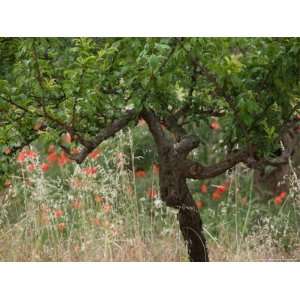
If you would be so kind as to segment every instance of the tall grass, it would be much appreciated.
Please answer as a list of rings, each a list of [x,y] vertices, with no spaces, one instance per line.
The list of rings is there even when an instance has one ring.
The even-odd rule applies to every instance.
[[[70,162],[62,166],[55,165],[45,172],[39,167],[46,161],[46,154],[39,150],[39,155],[20,164],[18,172],[11,179],[11,185],[1,197],[0,229],[0,261],[187,261],[187,252],[181,236],[175,211],[166,207],[159,197],[158,172],[149,167],[142,175],[135,170],[135,147],[131,132],[119,134],[114,141],[107,142],[101,146],[101,156],[94,158],[88,158],[81,166]],[[201,198],[205,206],[200,210],[205,226],[204,230],[209,244],[211,260],[231,261],[276,260],[300,260],[299,227],[299,181],[295,174],[292,178],[293,186],[289,195],[281,206],[274,205],[273,199],[261,201],[260,196],[254,192],[252,174],[240,165],[232,173],[220,178],[207,182],[208,193],[200,193],[198,181],[188,182],[196,200]],[[219,201],[212,201],[210,192],[225,180],[229,183],[228,190]],[[28,168],[33,164],[35,168]]]

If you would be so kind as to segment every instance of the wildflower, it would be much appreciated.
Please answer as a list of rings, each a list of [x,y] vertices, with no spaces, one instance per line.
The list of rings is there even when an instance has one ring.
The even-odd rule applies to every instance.
[[[43,172],[47,172],[49,168],[49,164],[47,163],[42,163],[41,165],[41,169]]]
[[[207,193],[208,189],[206,184],[202,184],[200,187],[200,192],[203,193]]]
[[[216,201],[220,200],[222,198],[222,194],[217,190],[215,191],[214,191],[212,195],[212,199]]]
[[[102,207],[105,214],[107,214],[111,211],[112,207],[112,205],[108,204],[104,204]]]
[[[221,185],[217,187],[216,191],[219,191],[217,192],[222,193],[226,192],[227,189],[225,185]]]
[[[22,164],[27,158],[31,159],[35,159],[37,157],[37,153],[35,151],[29,150],[25,150],[23,149],[19,154],[17,158],[17,162],[21,163]]]
[[[66,152],[61,152],[60,156],[57,158],[57,162],[59,166],[63,167],[66,164],[70,162],[70,160],[66,154],[64,153]]]
[[[50,152],[47,157],[47,160],[49,164],[55,164],[58,160],[59,157],[58,156],[55,150],[51,152]]]
[[[200,209],[204,207],[205,205],[204,201],[200,200],[196,200],[195,203],[197,208]]]
[[[95,201],[96,203],[100,203],[105,201],[105,198],[103,196],[99,195],[95,195]]]
[[[275,205],[281,205],[283,201],[284,197],[285,198],[287,194],[285,191],[281,191],[283,192],[280,192],[280,194],[274,198],[274,201]]]
[[[81,170],[88,176],[93,175],[97,173],[97,167],[88,167]]]
[[[60,223],[58,224],[57,225],[58,229],[61,233],[62,232],[64,231],[66,226],[65,223]]]
[[[283,201],[283,198],[279,196],[276,196],[274,199],[275,206],[276,205],[281,205]]]
[[[157,192],[154,188],[150,188],[149,190],[148,188],[147,195],[151,200],[157,197],[158,193]]]
[[[90,153],[89,153],[88,157],[92,159],[96,159],[100,156],[101,152],[99,149],[95,149],[95,150]]]
[[[35,169],[36,168],[35,164],[32,163],[28,165],[27,168],[27,169],[29,172],[33,172]]]
[[[210,128],[214,130],[218,130],[222,128],[221,127],[217,120],[213,120],[210,124]]]
[[[138,170],[136,170],[135,175],[137,177],[145,177],[146,176],[146,172],[144,170],[140,169]]]
[[[154,163],[152,169],[153,169],[153,173],[157,175],[158,175],[160,170],[160,166],[158,164]]]
[[[59,209],[55,211],[54,214],[55,218],[59,218],[63,216],[64,214],[65,213],[61,210]]]

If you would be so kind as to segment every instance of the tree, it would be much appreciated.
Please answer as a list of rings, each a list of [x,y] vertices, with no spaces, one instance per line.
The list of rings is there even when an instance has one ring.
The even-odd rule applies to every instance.
[[[290,147],[282,150],[279,156],[274,155],[281,147],[281,140],[286,131],[297,126],[300,100],[300,40],[296,38],[84,38],[75,39],[55,38],[1,39],[0,52],[3,63],[0,68],[0,138],[2,147],[1,166],[3,176],[9,172],[9,162],[15,153],[38,138],[57,141],[70,158],[80,163],[102,142],[129,126],[135,126],[139,118],[144,118],[156,144],[160,167],[160,192],[162,200],[169,206],[178,209],[178,218],[181,231],[188,248],[190,261],[208,261],[208,254],[200,216],[187,184],[188,179],[203,179],[215,177],[234,167],[237,163],[243,163],[251,168],[260,169],[268,165],[286,164],[292,153]],[[223,141],[217,145],[224,151],[222,157],[212,165],[205,165],[195,159],[195,153],[202,145],[201,132],[205,128],[209,129],[210,118],[218,118],[222,125]],[[71,146],[60,142],[60,136],[65,133],[70,134],[72,141]],[[72,155],[72,144],[79,144],[83,147],[80,153]],[[37,124],[44,130],[42,134],[36,130]]]

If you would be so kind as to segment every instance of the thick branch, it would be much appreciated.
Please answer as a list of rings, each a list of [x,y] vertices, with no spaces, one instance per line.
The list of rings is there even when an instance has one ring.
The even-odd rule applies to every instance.
[[[205,179],[214,177],[222,174],[233,167],[237,164],[241,162],[247,162],[249,158],[249,154],[244,151],[239,151],[234,153],[229,154],[224,160],[220,162],[210,166],[204,166],[194,161],[189,160],[185,161],[184,166],[184,176],[188,178],[199,179]]]

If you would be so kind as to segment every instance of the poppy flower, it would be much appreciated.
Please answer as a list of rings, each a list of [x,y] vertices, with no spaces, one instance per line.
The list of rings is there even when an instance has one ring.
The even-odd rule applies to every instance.
[[[279,196],[276,196],[274,199],[275,206],[276,205],[281,205],[283,201],[283,198]]]
[[[81,170],[88,176],[93,175],[97,173],[97,167],[87,167]]]
[[[196,200],[195,203],[197,208],[200,209],[204,207],[205,205],[204,201],[200,200]]]
[[[227,188],[223,185],[221,185],[217,187],[216,191],[220,192],[218,193],[222,193],[226,192]]]
[[[58,160],[59,157],[58,156],[55,150],[54,151],[49,153],[47,157],[47,160],[49,164],[55,164]]]
[[[66,164],[70,162],[70,160],[68,156],[67,156],[65,152],[61,152],[60,156],[58,156],[57,161],[58,165],[62,167]]]
[[[220,200],[222,198],[222,194],[217,190],[215,191],[214,191],[212,195],[212,199],[216,201]]]
[[[35,159],[37,157],[37,153],[35,151],[29,150],[22,150],[19,154],[17,158],[17,162],[22,163],[28,158],[31,159]]]
[[[208,189],[206,184],[202,184],[200,187],[200,192],[203,193],[207,193]]]
[[[47,163],[42,163],[41,165],[41,169],[43,172],[47,172],[49,168],[49,164]]]
[[[147,194],[148,198],[152,199],[151,200],[157,197],[158,193],[157,192],[154,188],[150,188],[149,190],[148,188]]]
[[[66,226],[65,223],[60,223],[58,224],[57,225],[58,229],[61,233],[62,232],[64,231]]]
[[[285,191],[282,191],[282,193],[281,191],[279,195],[282,199],[286,197],[287,193]]]
[[[217,122],[219,121],[213,120],[210,124],[210,128],[214,130],[218,130],[222,128],[221,127],[219,123]]]
[[[36,168],[35,164],[32,163],[27,166],[27,170],[30,172],[33,172]]]
[[[145,177],[146,176],[146,172],[144,170],[140,169],[136,171],[135,174],[136,177]]]
[[[88,157],[92,159],[96,159],[100,156],[101,152],[99,149],[95,149],[95,150],[90,153],[89,153]]]
[[[65,213],[61,210],[59,209],[55,211],[54,214],[55,218],[59,218],[63,216],[64,214]]]

